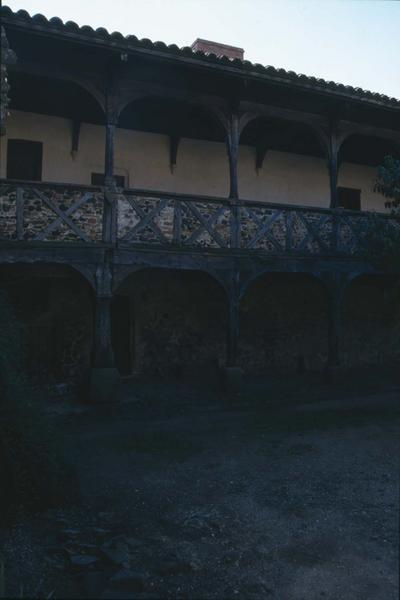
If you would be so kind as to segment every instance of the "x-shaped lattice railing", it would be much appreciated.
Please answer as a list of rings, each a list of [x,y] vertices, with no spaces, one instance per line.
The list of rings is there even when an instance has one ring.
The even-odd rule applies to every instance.
[[[64,222],[72,232],[80,239],[89,243],[91,239],[71,217],[75,212],[85,204],[94,198],[92,191],[82,194],[67,210],[62,210],[53,199],[41,191],[35,188],[29,188],[29,193],[35,197],[41,200],[43,204],[55,214],[57,218],[55,219],[32,237],[32,241],[44,241],[53,232],[59,228]],[[26,195],[27,191],[19,186],[16,190],[16,232],[18,240],[23,240],[25,231],[24,207],[27,201]]]
[[[73,232],[78,237],[84,241],[87,242],[91,241],[89,236],[69,217],[73,214],[86,203],[94,197],[90,192],[85,193],[79,198],[65,211],[61,210],[53,200],[37,189],[33,189],[34,194],[41,199],[43,203],[57,215],[57,218],[34,237],[35,240],[44,240],[64,222]]]
[[[215,229],[215,226],[221,216],[225,213],[230,211],[229,207],[222,205],[207,218],[201,212],[192,202],[181,202],[185,209],[193,215],[199,223],[199,225],[184,242],[184,245],[193,245],[201,235],[207,232],[211,238],[221,247],[227,247],[227,244]]]
[[[122,196],[130,205],[133,210],[140,219],[133,228],[128,231],[121,239],[121,241],[126,242],[134,240],[135,237],[146,228],[150,228],[159,241],[163,244],[169,243],[168,239],[162,232],[158,225],[154,221],[155,217],[159,215],[162,210],[167,206],[167,199],[160,199],[154,207],[148,212],[144,211],[134,197],[130,195]]]

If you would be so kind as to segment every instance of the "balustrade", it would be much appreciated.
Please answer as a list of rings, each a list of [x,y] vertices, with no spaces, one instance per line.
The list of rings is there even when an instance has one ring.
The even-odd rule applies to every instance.
[[[129,190],[106,193],[101,187],[29,182],[17,182],[2,180],[0,184],[0,241],[112,243],[104,223],[110,202],[116,221],[116,244],[122,247],[138,245],[172,246],[186,248],[254,251],[277,255],[330,255],[334,254],[355,255],[365,252],[365,241],[372,222],[371,213],[256,202],[242,201],[154,192]],[[382,220],[394,227],[399,227],[398,222],[382,214]]]

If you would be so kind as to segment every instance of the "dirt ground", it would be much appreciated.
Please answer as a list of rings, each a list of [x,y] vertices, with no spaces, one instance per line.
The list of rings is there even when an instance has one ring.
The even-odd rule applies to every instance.
[[[112,406],[65,407],[54,412],[70,463],[77,469],[82,499],[77,505],[49,511],[18,523],[0,533],[9,595],[23,591],[24,597],[125,598],[205,598],[275,598],[281,600],[395,600],[398,596],[398,531],[399,447],[397,410],[400,388],[388,386],[386,390],[325,388],[299,376],[274,388],[255,383],[240,397],[227,398],[207,385],[125,383],[120,404]]]

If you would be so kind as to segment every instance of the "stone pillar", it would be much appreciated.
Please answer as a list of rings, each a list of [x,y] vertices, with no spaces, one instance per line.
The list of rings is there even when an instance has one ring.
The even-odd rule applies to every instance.
[[[230,182],[230,187],[229,198],[234,199],[238,199],[238,165],[239,143],[240,136],[239,131],[239,118],[237,114],[231,113],[227,137],[227,147],[229,160]]]
[[[107,402],[119,400],[119,387],[120,379],[118,371],[115,367],[112,345],[111,330],[111,303],[112,299],[111,295],[96,295],[95,302],[94,328],[93,345],[93,364],[91,372],[91,400],[98,402]]]

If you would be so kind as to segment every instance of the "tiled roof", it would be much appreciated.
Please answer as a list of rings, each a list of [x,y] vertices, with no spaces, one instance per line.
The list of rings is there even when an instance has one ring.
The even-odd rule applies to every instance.
[[[38,28],[56,32],[71,33],[89,38],[93,41],[104,41],[124,47],[128,50],[138,48],[160,52],[165,54],[191,58],[206,64],[216,64],[236,69],[242,72],[246,72],[250,76],[255,74],[266,75],[270,79],[307,88],[312,88],[319,91],[325,91],[350,97],[355,97],[362,100],[373,101],[392,107],[400,108],[400,100],[386,95],[365,90],[361,88],[346,85],[273,67],[238,59],[230,59],[224,56],[218,57],[214,54],[208,54],[198,51],[194,52],[189,46],[180,48],[174,44],[168,45],[160,41],[153,42],[149,39],[145,38],[139,40],[136,36],[132,35],[125,36],[119,32],[110,33],[104,28],[94,29],[87,25],[80,27],[75,22],[69,21],[65,23],[58,17],[47,19],[42,13],[31,16],[24,10],[13,12],[9,7],[5,6],[1,8],[1,16],[4,24],[11,23],[21,23],[29,24],[33,29]]]

